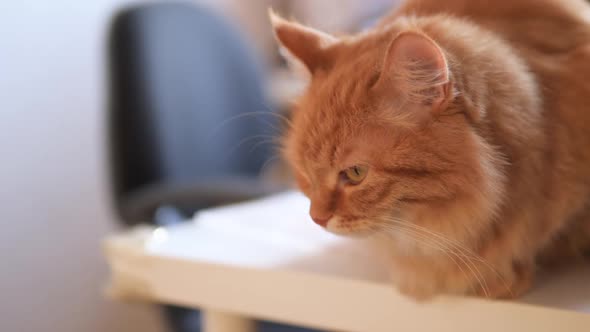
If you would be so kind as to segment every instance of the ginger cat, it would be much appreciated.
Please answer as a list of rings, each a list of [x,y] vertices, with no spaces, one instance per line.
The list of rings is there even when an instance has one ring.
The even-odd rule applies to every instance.
[[[391,253],[392,275],[400,292],[421,300],[440,293],[473,294],[493,298],[514,298],[529,290],[539,261],[577,256],[590,237],[590,8],[583,0],[522,0],[500,1],[476,0],[409,0],[373,29],[356,35],[336,37],[270,14],[276,38],[292,60],[303,65],[310,76],[310,83],[293,110],[292,123],[284,138],[284,152],[301,189],[311,200],[310,214],[315,222],[333,233],[384,239]]]

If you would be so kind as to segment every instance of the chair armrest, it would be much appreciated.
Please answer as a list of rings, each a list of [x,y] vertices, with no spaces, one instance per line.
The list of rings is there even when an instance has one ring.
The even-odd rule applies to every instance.
[[[214,179],[202,181],[183,183],[170,183],[156,184],[144,187],[129,194],[120,202],[119,210],[122,218],[129,223],[133,224],[152,220],[154,212],[157,208],[165,205],[196,210],[202,208],[233,203],[257,198],[286,190],[286,187],[251,178],[232,178],[228,179]]]

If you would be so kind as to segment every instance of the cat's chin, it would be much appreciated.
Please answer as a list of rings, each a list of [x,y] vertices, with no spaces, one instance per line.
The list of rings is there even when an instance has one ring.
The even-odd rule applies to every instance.
[[[377,231],[376,229],[369,226],[363,225],[368,222],[363,220],[355,221],[351,222],[349,221],[346,225],[342,223],[338,217],[336,217],[329,221],[325,228],[325,230],[333,234],[341,236],[351,237],[358,238],[369,237],[375,234]]]

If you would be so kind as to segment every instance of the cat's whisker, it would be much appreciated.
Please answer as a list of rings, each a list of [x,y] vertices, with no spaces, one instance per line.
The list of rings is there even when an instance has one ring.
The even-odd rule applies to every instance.
[[[419,233],[409,229],[405,229],[398,226],[389,225],[391,230],[395,231],[397,235],[398,234],[403,234],[409,237],[422,245],[424,245],[440,252],[447,256],[457,267],[464,276],[466,280],[468,280],[467,273],[462,267],[457,260],[458,259],[467,267],[468,267],[473,276],[480,282],[480,285],[486,294],[487,297],[487,287],[482,285],[480,278],[470,266],[466,262],[463,257],[452,251],[448,252],[448,248],[441,246],[441,244],[436,242],[433,243],[431,239]],[[473,289],[473,284],[469,286]]]
[[[399,222],[402,222],[413,227],[421,229],[425,232],[429,233],[438,238],[448,243],[459,250],[468,255],[473,259],[483,264],[483,266],[487,268],[494,273],[497,278],[503,283],[508,292],[512,294],[512,291],[507,282],[505,278],[487,261],[480,255],[479,255],[472,250],[463,245],[457,241],[448,238],[439,233],[433,231],[421,226],[413,224],[401,219],[398,219]]]
[[[272,136],[268,135],[253,135],[242,139],[234,146],[228,150],[228,155],[230,155],[236,151],[244,144],[252,140],[257,139],[276,139]]]
[[[282,134],[283,133],[283,129],[279,127],[277,127],[274,123],[270,122],[266,119],[261,119],[261,121],[262,121],[272,129],[276,132],[272,134],[274,134],[278,136]]]
[[[485,278],[477,266],[473,261],[474,260],[484,263],[486,262],[481,259],[479,259],[468,252],[466,255],[465,250],[458,249],[454,243],[450,240],[441,235],[435,233],[429,230],[416,225],[399,220],[391,220],[390,220],[407,227],[412,227],[416,230],[427,234],[430,236],[436,236],[439,240],[446,241],[442,243],[446,243],[446,246],[452,245],[453,247],[450,248],[453,252],[458,251],[461,253],[460,257],[468,260],[469,264],[465,263],[471,270],[473,268],[477,273],[479,281],[486,296],[488,296],[488,287],[487,282]],[[480,276],[482,280],[479,280]],[[476,274],[474,271],[474,275]]]
[[[263,164],[259,172],[261,174],[263,174],[265,171],[266,167],[268,167],[272,161],[279,159],[282,156],[278,155],[276,155],[267,159]]]
[[[419,242],[423,245],[426,245],[430,247],[438,250],[442,252],[449,257],[451,254],[461,261],[470,271],[474,277],[478,282],[484,293],[486,297],[489,297],[489,289],[486,281],[481,272],[477,267],[470,259],[470,257],[463,254],[459,254],[444,244],[439,241],[431,239],[427,234],[421,233],[413,229],[403,228],[404,227],[409,226],[399,222],[396,226],[389,224],[388,226],[393,226],[392,229],[398,231],[412,232],[416,235],[420,235],[423,240]],[[466,276],[464,271],[456,261],[457,260],[451,259],[459,268],[462,273]],[[437,245],[437,247],[434,247],[427,243],[433,243]],[[424,241],[426,240],[430,242]]]
[[[285,116],[276,112],[268,111],[255,111],[251,112],[247,112],[236,115],[224,120],[211,130],[210,135],[209,133],[210,138],[214,137],[223,127],[234,121],[248,117],[259,116],[272,116],[278,119],[283,121],[288,127],[292,128],[292,122]],[[278,128],[272,128],[276,130]]]
[[[402,219],[396,218],[390,218],[386,220],[393,222],[400,223],[426,233],[437,238],[438,239],[445,242],[459,250],[465,254],[470,256],[474,259],[484,264],[485,260],[474,252],[457,241],[448,238],[427,228],[411,223]]]
[[[271,144],[271,145],[275,145],[279,144],[277,143],[275,138],[271,138],[273,139],[264,139],[256,143],[250,148],[249,152],[251,153],[255,151],[256,149],[262,145],[266,145]]]
[[[480,263],[485,267],[491,270],[496,276],[504,285],[508,292],[512,293],[512,292],[505,278],[488,262],[482,257],[458,242],[448,238],[440,234],[428,229],[400,219],[395,219],[387,218],[388,221],[405,224],[405,226],[412,227],[421,231],[429,234],[445,242],[459,251],[467,258],[471,260],[474,260]]]

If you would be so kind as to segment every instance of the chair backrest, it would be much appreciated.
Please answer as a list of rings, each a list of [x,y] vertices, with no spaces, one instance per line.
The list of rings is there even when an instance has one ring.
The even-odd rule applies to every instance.
[[[110,118],[116,200],[143,187],[157,183],[171,184],[216,179],[226,177],[256,177],[272,151],[268,144],[253,145],[272,133],[269,124],[274,118],[263,113],[271,112],[264,96],[261,71],[249,49],[232,26],[212,13],[194,5],[178,3],[157,3],[126,9],[114,19],[110,33],[111,114]],[[254,112],[261,116],[248,116]]]

